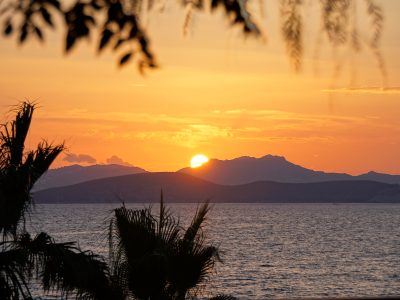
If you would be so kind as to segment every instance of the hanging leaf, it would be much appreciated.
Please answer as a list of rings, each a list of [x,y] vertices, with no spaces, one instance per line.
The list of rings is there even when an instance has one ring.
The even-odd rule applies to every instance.
[[[41,15],[43,19],[49,26],[54,27],[54,26],[50,13],[48,12],[46,8],[42,7],[41,6],[40,11]]]
[[[85,22],[90,25],[96,25],[96,21],[95,21],[94,17],[90,16],[91,15],[86,15],[85,18]]]
[[[138,29],[136,25],[137,24],[133,24],[129,34],[129,38],[132,39],[136,38],[138,34]]]
[[[66,38],[66,49],[65,47],[66,52],[69,52],[72,48],[74,45],[76,41],[76,38],[74,34],[70,31],[69,31]]]
[[[28,35],[28,27],[27,23],[24,23],[22,27],[21,27],[19,40],[20,44],[24,43],[24,42],[26,39]]]
[[[105,28],[102,33],[102,34],[98,50],[101,51],[109,42],[111,38],[114,34],[112,31],[107,28]]]
[[[10,20],[6,22],[5,27],[3,32],[5,36],[6,35],[7,36],[11,34],[13,30],[13,27],[11,22]]]
[[[96,10],[99,10],[103,7],[97,2],[99,1],[91,1],[90,5]]]
[[[44,41],[44,39],[42,31],[36,26],[34,26],[34,31],[39,40],[42,42]]]
[[[117,50],[118,49],[122,46],[125,41],[126,43],[126,39],[119,39],[115,44],[113,48],[113,50]]]
[[[133,56],[133,52],[129,52],[127,53],[121,57],[120,62],[119,60],[119,65],[122,66],[128,62],[132,57]]]

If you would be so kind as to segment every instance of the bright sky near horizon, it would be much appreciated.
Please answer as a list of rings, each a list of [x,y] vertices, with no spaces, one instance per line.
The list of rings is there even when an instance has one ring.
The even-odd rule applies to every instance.
[[[24,99],[36,100],[41,104],[36,113],[28,146],[32,148],[42,137],[56,143],[65,141],[69,152],[75,154],[68,163],[60,157],[54,166],[61,166],[75,161],[83,163],[95,160],[99,163],[123,162],[142,167],[150,171],[173,171],[189,165],[191,157],[200,152],[211,158],[229,159],[245,155],[258,157],[268,154],[284,156],[290,161],[311,169],[358,174],[372,170],[400,174],[400,31],[399,26],[400,0],[380,1],[384,9],[385,25],[381,44],[387,71],[386,89],[382,89],[382,77],[373,54],[365,46],[361,53],[355,55],[346,50],[339,53],[335,60],[331,46],[323,45],[319,47],[319,58],[315,58],[319,17],[310,3],[306,8],[305,37],[305,57],[302,72],[296,75],[290,67],[284,44],[280,35],[277,2],[266,2],[263,23],[268,42],[243,37],[237,29],[230,29],[220,11],[214,14],[195,14],[192,28],[188,37],[181,36],[185,10],[170,5],[162,14],[153,12],[148,17],[148,29],[154,51],[162,67],[142,77],[133,63],[120,70],[116,65],[116,57],[108,53],[100,56],[95,54],[95,41],[79,43],[70,55],[65,56],[62,51],[63,31],[59,25],[57,33],[48,34],[48,40],[42,45],[32,40],[22,47],[16,46],[15,40],[2,40],[0,47],[0,111],[3,121],[11,106]],[[340,76],[334,76],[336,61],[341,61],[342,70]],[[366,36],[369,28],[361,17],[360,26]]]

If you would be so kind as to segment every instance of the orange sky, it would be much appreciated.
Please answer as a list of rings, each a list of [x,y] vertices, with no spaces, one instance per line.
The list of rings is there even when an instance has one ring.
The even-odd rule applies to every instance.
[[[2,39],[0,46],[0,113],[4,117],[10,106],[23,99],[39,100],[41,108],[37,111],[28,145],[32,148],[41,137],[54,141],[66,141],[69,153],[90,155],[99,163],[104,163],[113,155],[128,163],[153,171],[165,170],[172,171],[188,165],[191,157],[198,152],[213,158],[228,159],[244,155],[259,157],[268,154],[282,155],[293,162],[312,169],[357,174],[371,170],[400,174],[400,59],[400,32],[398,28],[400,0],[382,1],[386,18],[382,49],[387,67],[387,85],[390,89],[370,89],[382,86],[382,76],[373,55],[366,49],[354,57],[346,51],[339,52],[342,69],[340,77],[333,76],[335,64],[331,47],[322,45],[319,59],[314,59],[317,35],[315,29],[318,19],[311,6],[307,8],[305,60],[302,72],[296,75],[290,68],[279,30],[278,8],[274,2],[266,2],[263,24],[268,42],[243,37],[237,29],[229,29],[220,12],[212,15],[196,14],[189,36],[184,38],[181,31],[185,12],[170,5],[163,14],[153,13],[148,16],[148,28],[161,69],[147,73],[146,77],[139,75],[135,63],[119,70],[116,66],[116,57],[106,53],[100,56],[95,54],[94,43],[80,43],[69,56],[62,55],[62,31],[50,35],[44,46],[32,41],[22,47],[17,47],[15,41]],[[66,165],[62,156],[53,166]],[[356,88],[349,91],[351,81]]]

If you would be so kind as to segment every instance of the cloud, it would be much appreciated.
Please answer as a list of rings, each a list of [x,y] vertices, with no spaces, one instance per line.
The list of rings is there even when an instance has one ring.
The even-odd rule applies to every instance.
[[[359,87],[339,88],[334,88],[324,89],[320,90],[323,92],[332,93],[349,93],[370,94],[400,94],[400,87],[395,86],[393,87]]]
[[[177,128],[168,130],[150,131],[146,131],[137,133],[135,137],[142,140],[155,139],[153,140],[162,141],[174,145],[179,145],[188,148],[194,148],[205,144],[210,143],[217,138],[227,138],[232,137],[232,133],[230,128],[224,127],[215,126],[206,124],[190,124],[181,128]]]
[[[166,123],[183,124],[200,122],[202,116],[193,116],[189,117],[180,115],[160,114],[136,113],[118,111],[110,112],[94,112],[76,108],[61,114],[48,113],[42,112],[39,118],[43,121],[56,122],[58,123],[63,122],[71,122],[71,121],[89,124],[101,124],[104,126],[109,126],[119,124],[158,124],[162,122]]]
[[[322,114],[308,114],[278,110],[252,110],[240,109],[217,110],[186,115],[177,115],[157,114],[153,115],[138,113],[111,113],[108,125],[104,124],[96,126],[96,131],[91,125],[91,131],[86,133],[92,137],[109,140],[156,141],[158,143],[177,145],[188,148],[194,148],[215,142],[220,139],[266,141],[287,140],[297,139],[302,141],[311,139],[330,140],[333,133],[339,130],[348,130],[349,126],[361,126],[373,122],[369,116],[361,116]],[[136,121],[120,123],[123,119],[128,121],[129,117]],[[99,120],[104,116],[96,114]],[[118,121],[112,121],[118,117]]]
[[[105,140],[109,142],[116,141],[120,142],[125,141],[137,143],[158,143],[156,144],[192,148],[213,144],[224,140],[233,142],[243,140],[248,141],[276,143],[280,142],[293,141],[301,143],[313,141],[329,143],[338,137],[349,138],[357,132],[358,137],[372,131],[375,132],[379,128],[391,129],[398,125],[390,121],[382,120],[375,116],[361,115],[312,114],[281,110],[251,109],[235,108],[230,109],[195,112],[184,114],[153,114],[136,112],[132,113],[126,112],[91,113],[76,109],[68,113],[64,120],[79,125],[76,135],[93,140]],[[118,160],[112,159],[107,163],[129,164],[117,156]],[[59,116],[49,116],[48,120],[55,122],[60,122]],[[365,129],[361,133],[360,128]]]
[[[106,163],[109,164],[114,164],[128,166],[132,166],[132,164],[129,164],[131,163],[125,161],[121,158],[115,155],[112,156],[106,159]]]
[[[93,157],[89,155],[85,154],[81,154],[67,153],[63,159],[63,161],[64,161],[72,163],[88,163],[93,164],[97,162],[97,160]]]

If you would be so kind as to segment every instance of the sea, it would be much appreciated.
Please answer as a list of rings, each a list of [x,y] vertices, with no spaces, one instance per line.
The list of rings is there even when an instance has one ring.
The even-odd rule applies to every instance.
[[[199,294],[199,298],[220,294],[229,294],[242,299],[367,297],[400,296],[400,204],[230,204],[213,204],[203,230],[208,243],[219,247],[221,254],[222,262],[218,264]],[[36,205],[28,221],[28,226],[32,232],[45,231],[54,237],[57,242],[76,241],[83,250],[90,250],[108,259],[107,228],[114,208],[120,204],[41,204]],[[198,205],[194,204],[167,204],[172,212],[180,218],[182,225],[188,225]],[[149,204],[125,204],[129,208],[141,208],[149,206]],[[158,204],[152,204],[154,211],[158,210]]]

